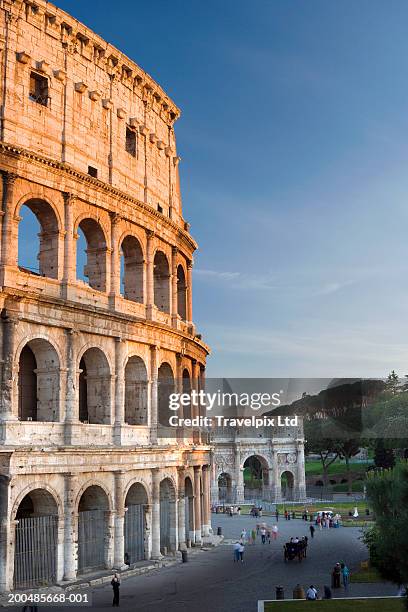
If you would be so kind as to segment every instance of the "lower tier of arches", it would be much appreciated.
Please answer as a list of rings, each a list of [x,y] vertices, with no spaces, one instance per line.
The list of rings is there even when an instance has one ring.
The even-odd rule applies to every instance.
[[[73,580],[87,573],[108,569],[124,569],[146,559],[157,559],[193,545],[199,546],[211,530],[210,507],[210,469],[208,463],[187,467],[157,468],[138,470],[117,470],[110,472],[46,474],[8,478],[0,475],[0,592],[16,589],[33,588]]]

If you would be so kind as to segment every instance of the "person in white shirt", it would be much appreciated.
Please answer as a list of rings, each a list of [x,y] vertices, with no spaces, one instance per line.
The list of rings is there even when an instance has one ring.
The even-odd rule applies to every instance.
[[[278,535],[278,527],[277,525],[273,525],[272,529],[273,539],[276,540]]]
[[[243,556],[245,549],[245,547],[243,543],[239,543],[239,557],[242,563],[243,563]]]
[[[261,536],[262,544],[265,544],[266,538],[266,529],[263,527],[262,526],[261,532]]]
[[[307,589],[306,595],[306,599],[309,600],[316,600],[317,598],[317,590],[313,585],[309,585],[311,586]]]
[[[233,548],[234,558],[234,562],[238,562],[240,559],[240,544],[238,541],[234,543]]]

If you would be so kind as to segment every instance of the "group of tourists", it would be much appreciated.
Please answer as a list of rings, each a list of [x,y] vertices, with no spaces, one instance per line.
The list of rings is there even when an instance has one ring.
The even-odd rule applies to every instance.
[[[256,518],[261,517],[262,517],[262,506],[257,507],[257,506],[253,505],[250,511],[250,515]]]
[[[339,527],[340,523],[341,517],[338,513],[334,515],[330,513],[322,512],[317,515],[315,523],[319,528],[321,530],[325,528],[329,529],[330,528],[335,528]]]

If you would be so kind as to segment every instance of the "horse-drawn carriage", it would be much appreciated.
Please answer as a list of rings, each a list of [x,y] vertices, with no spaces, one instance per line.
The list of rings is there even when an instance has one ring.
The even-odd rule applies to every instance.
[[[291,561],[297,558],[300,563],[306,557],[307,549],[307,544],[308,542],[306,537],[305,537],[298,541],[299,542],[293,541],[288,542],[283,546],[284,550],[284,562]]]

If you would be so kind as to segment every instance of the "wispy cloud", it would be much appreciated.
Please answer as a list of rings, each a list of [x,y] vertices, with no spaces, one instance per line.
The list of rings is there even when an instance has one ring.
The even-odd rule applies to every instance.
[[[194,273],[209,282],[219,282],[228,283],[229,289],[242,290],[263,291],[272,290],[284,293],[297,292],[302,292],[308,295],[317,296],[329,295],[338,292],[355,283],[355,280],[339,281],[331,281],[311,284],[307,278],[287,281],[270,275],[255,274],[207,269],[196,269]]]
[[[222,271],[206,269],[198,269],[200,268],[194,270],[194,274],[216,280],[230,280],[235,279],[240,276],[240,272],[234,272]]]

